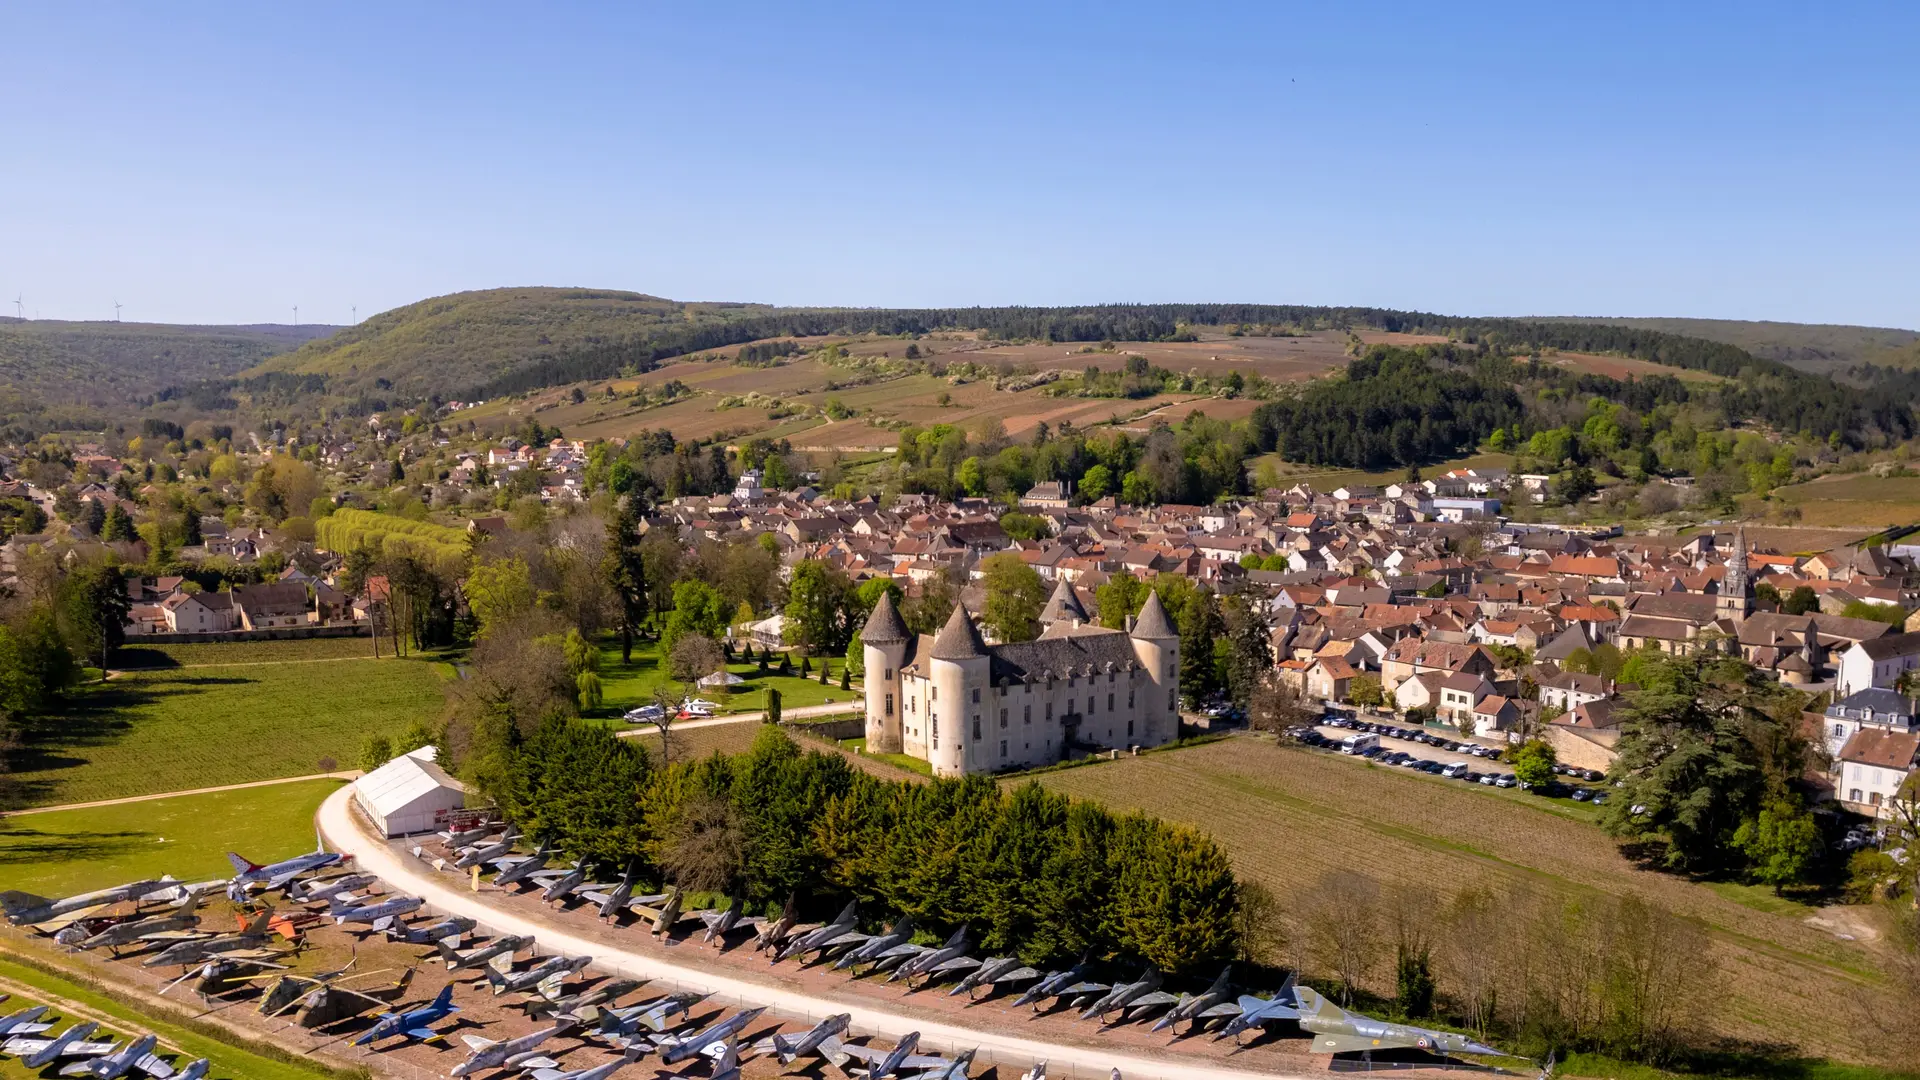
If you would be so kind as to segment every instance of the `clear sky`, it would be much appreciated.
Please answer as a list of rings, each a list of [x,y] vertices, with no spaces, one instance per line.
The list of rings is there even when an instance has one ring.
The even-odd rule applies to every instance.
[[[14,4],[0,10],[0,293],[45,318],[109,318],[117,298],[127,320],[237,322],[341,321],[458,289],[533,284],[626,288],[682,299],[877,306],[1180,300],[1370,304],[1464,314],[1682,315],[1920,326],[1920,4],[1439,4],[965,3],[803,4]]]

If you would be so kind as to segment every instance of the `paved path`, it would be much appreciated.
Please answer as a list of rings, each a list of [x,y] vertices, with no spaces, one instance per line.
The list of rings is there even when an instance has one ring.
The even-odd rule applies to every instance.
[[[323,779],[354,780],[363,774],[358,770],[349,770],[192,789],[180,790],[119,798],[37,807],[5,812],[0,816],[11,817],[66,810],[100,807],[178,797],[302,782]]]
[[[1126,1077],[1166,1080],[1305,1080],[1297,1074],[1250,1070],[1172,1055],[1164,1057],[1018,1037],[995,1029],[962,1025],[875,1005],[871,1000],[828,997],[646,953],[617,949],[573,935],[558,921],[539,913],[499,909],[466,887],[466,878],[434,872],[426,863],[403,854],[365,832],[350,811],[351,788],[343,788],[325,800],[317,816],[317,826],[331,849],[353,855],[361,870],[376,874],[395,890],[420,897],[437,912],[472,918],[490,932],[536,936],[542,952],[595,956],[594,969],[623,977],[673,981],[682,989],[709,992],[731,1002],[763,1003],[773,1012],[792,1019],[815,1017],[828,1010],[851,1013],[853,1029],[891,1040],[918,1030],[924,1045],[954,1051],[974,1046],[1001,1066],[1001,1077],[1013,1076],[1036,1060],[1048,1060],[1051,1075],[1102,1076],[1117,1068]]]
[[[857,699],[850,702],[782,709],[782,720],[807,719],[838,715],[853,715],[863,711],[865,703]],[[763,712],[749,712],[736,714],[726,714],[677,722],[671,726],[671,731],[677,733],[720,725],[762,722]],[[650,723],[643,722],[616,732],[617,737],[638,737],[658,734],[658,729]]]

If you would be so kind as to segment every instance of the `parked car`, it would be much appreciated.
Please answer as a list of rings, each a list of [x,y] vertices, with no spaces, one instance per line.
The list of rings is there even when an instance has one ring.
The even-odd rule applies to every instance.
[[[1496,774],[1487,773],[1479,775],[1478,782],[1483,785],[1491,786],[1495,785],[1497,779]]]
[[[1607,802],[1609,798],[1608,792],[1601,791],[1594,794],[1590,801],[1592,805],[1601,805]]]
[[[1583,787],[1575,789],[1572,793],[1572,800],[1580,802],[1586,802],[1591,796],[1591,790]]]
[[[1441,770],[1441,775],[1450,778],[1461,778],[1468,775],[1469,769],[1466,762],[1455,762],[1445,765]]]
[[[1516,782],[1514,777],[1510,774],[1501,774],[1495,781],[1495,786],[1503,788],[1511,788],[1515,786]]]

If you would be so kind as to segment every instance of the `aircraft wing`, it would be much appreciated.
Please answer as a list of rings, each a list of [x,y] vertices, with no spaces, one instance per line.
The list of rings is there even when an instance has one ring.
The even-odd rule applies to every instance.
[[[478,1051],[493,1045],[494,1041],[475,1034],[468,1033],[461,1036],[462,1040],[471,1050]]]
[[[99,904],[60,915],[44,922],[33,924],[31,928],[44,934],[53,934],[75,923],[92,917],[111,904]]]
[[[697,912],[702,922],[710,928],[720,921],[725,915],[724,909],[708,909]]]
[[[546,1067],[548,1068],[536,1068],[532,1073],[533,1080],[564,1080],[566,1073],[557,1068]]]
[[[511,975],[515,961],[511,952],[497,954],[486,961],[487,965],[502,975]]]
[[[901,944],[883,951],[876,959],[886,959],[896,957],[914,956],[927,951],[927,947],[913,944]]]
[[[1084,981],[1073,984],[1059,991],[1056,996],[1063,997],[1070,997],[1112,989],[1110,985]]]
[[[1173,994],[1162,991],[1155,991],[1143,995],[1127,1002],[1123,1007],[1129,1010],[1137,1008],[1176,1004],[1179,999]]]
[[[964,1070],[954,1070],[952,1062],[946,1065],[925,1071],[903,1078],[903,1080],[952,1080],[956,1077],[964,1079],[966,1075]]]
[[[173,931],[159,931],[140,935],[137,940],[143,942],[175,942],[187,940],[200,940],[213,936],[205,932],[190,930],[175,930]]]
[[[982,963],[979,959],[964,956],[953,958],[934,966],[932,972],[944,972],[968,969],[977,967]]]
[[[855,931],[850,931],[827,941],[820,947],[827,948],[862,943],[868,940],[873,936]]]
[[[843,1043],[838,1048],[840,1053],[868,1064],[872,1064],[881,1060],[890,1052],[888,1051],[861,1045]]]
[[[1412,1039],[1385,1039],[1356,1035],[1324,1034],[1315,1036],[1310,1052],[1332,1054],[1358,1051],[1412,1047],[1416,1042]]]
[[[1242,1010],[1237,1004],[1227,1003],[1222,1003],[1202,1011],[1199,1015],[1204,1018],[1232,1016],[1238,1016]]]
[[[150,1053],[143,1056],[135,1062],[134,1066],[157,1080],[165,1080],[175,1074],[172,1065],[155,1054]]]
[[[560,1064],[557,1060],[546,1057],[536,1057],[521,1061],[515,1067],[519,1069],[548,1070],[557,1070]]]
[[[612,898],[610,893],[602,891],[597,887],[591,888],[585,886],[576,891],[576,895],[597,905],[606,905]]]
[[[42,1038],[16,1038],[9,1038],[1,1048],[9,1054],[21,1057],[26,1057],[45,1049],[53,1040]],[[103,1055],[113,1050],[119,1044],[111,1041],[105,1042],[71,1042],[65,1046],[63,1056],[96,1056]]]
[[[1024,979],[1038,978],[1042,973],[1031,967],[1021,967],[998,975],[992,982],[1013,981]]]
[[[949,1066],[953,1063],[949,1059],[928,1055],[909,1055],[900,1062],[900,1066],[904,1068],[931,1069],[939,1069]]]
[[[405,1031],[408,1036],[417,1040],[428,1041],[442,1039],[443,1036],[429,1028],[423,1027],[418,1027]]]

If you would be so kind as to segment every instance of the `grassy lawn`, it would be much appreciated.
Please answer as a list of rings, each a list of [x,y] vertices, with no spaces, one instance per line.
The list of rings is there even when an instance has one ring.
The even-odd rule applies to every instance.
[[[841,740],[838,744],[842,748],[874,760],[881,761],[902,769],[928,777],[933,775],[930,764],[924,760],[904,754],[884,753],[876,753],[865,751],[865,738]]]
[[[781,692],[783,709],[856,700],[862,692],[856,680],[852,690],[840,690],[839,681],[844,659],[830,658],[831,676],[829,684],[823,687],[814,677],[759,675],[757,664],[731,664],[727,670],[748,680],[725,695],[703,690],[699,696],[718,703],[724,713],[757,713],[765,710],[765,689],[774,688]],[[605,695],[602,716],[617,717],[632,708],[653,702],[655,689],[664,685],[677,697],[680,689],[663,668],[657,642],[636,645],[631,665],[622,665],[618,643],[602,646],[600,674]]]
[[[441,713],[446,666],[434,660],[344,660],[329,662],[236,661],[234,665],[130,671],[106,684],[92,684],[76,694],[66,713],[22,747],[12,760],[14,806],[52,805],[324,772],[321,760],[331,758],[338,767],[352,767],[365,737],[378,732],[396,736],[415,720],[435,721]]]
[[[373,646],[370,637],[344,637],[195,644],[141,645],[136,639],[115,653],[112,666],[116,668],[193,666],[371,657]],[[391,651],[387,643],[382,641],[382,655]]]
[[[45,994],[47,998],[67,1001],[88,1011],[88,1015],[104,1015],[117,1024],[116,1034],[151,1032],[163,1040],[162,1052],[177,1052],[176,1066],[201,1057],[210,1058],[212,1080],[305,1080],[340,1075],[332,1071],[264,1056],[171,1021],[177,1018],[137,1009],[95,991],[78,982],[0,957],[0,978],[12,984]],[[29,1072],[16,1058],[0,1059],[0,1078],[15,1080],[52,1073],[53,1069],[42,1073]],[[54,1003],[50,1001],[32,1002],[25,992],[18,999],[7,1003],[8,1011],[31,1003]],[[56,1030],[63,1030],[71,1021],[63,1015]]]
[[[68,895],[169,873],[183,881],[205,880],[233,872],[224,853],[234,850],[264,864],[314,849],[313,817],[320,803],[342,783],[335,780],[317,780],[106,806],[0,818],[0,877],[9,887],[48,896]]]
[[[1895,476],[1879,477],[1865,474],[1826,476],[1806,483],[1776,489],[1772,495],[1775,500],[1797,508],[1801,512],[1800,524],[1808,526],[1846,526],[1881,527],[1920,521],[1920,476]]]

